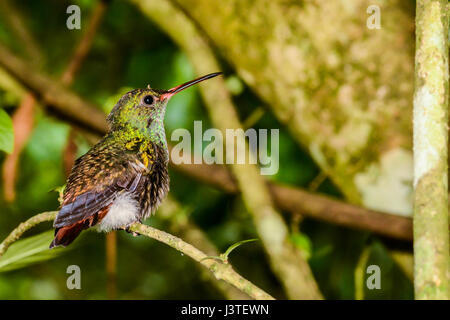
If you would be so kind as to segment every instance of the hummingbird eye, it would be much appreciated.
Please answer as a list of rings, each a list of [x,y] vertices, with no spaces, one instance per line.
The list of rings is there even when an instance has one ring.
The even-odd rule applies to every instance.
[[[150,95],[148,95],[144,97],[143,102],[147,105],[152,105],[154,101],[154,97]]]

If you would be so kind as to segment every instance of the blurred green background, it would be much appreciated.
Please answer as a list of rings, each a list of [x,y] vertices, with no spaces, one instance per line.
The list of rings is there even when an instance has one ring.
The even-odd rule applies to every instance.
[[[122,93],[132,88],[144,87],[148,84],[155,88],[168,88],[196,77],[187,56],[160,30],[147,19],[136,7],[125,1],[112,1],[88,55],[72,86],[73,90],[104,108],[105,113],[109,112]],[[367,232],[352,230],[308,219],[299,222],[286,215],[285,219],[293,231],[292,240],[308,254],[310,266],[326,299],[355,299],[355,271],[364,249],[369,253],[367,264],[377,264],[383,270],[380,290],[364,290],[364,299],[413,299],[413,289],[411,281],[393,260],[390,251],[400,249],[411,250],[410,244],[385,239]],[[107,284],[105,256],[105,235],[94,232],[85,232],[72,247],[60,253],[55,258],[29,264],[14,270],[0,271],[0,299],[107,299]],[[144,237],[134,237],[122,231],[118,235],[117,262],[117,299],[220,299],[224,296],[201,275],[196,262],[165,245]],[[69,125],[37,109],[34,128],[20,159],[15,202],[9,203],[0,198],[0,239],[5,238],[19,223],[40,212],[56,210],[58,206],[58,194],[51,190],[65,183],[62,157],[70,129]],[[252,221],[239,196],[225,194],[170,169],[171,183],[171,196],[182,205],[182,215],[187,215],[202,229],[221,252],[238,241],[257,237]],[[62,73],[81,34],[78,30],[69,31],[65,26],[67,5],[75,3],[82,9],[82,30],[88,20],[84,18],[92,11],[96,1],[13,1],[17,9],[22,12],[45,57],[42,69],[56,78]],[[320,172],[310,156],[300,148],[288,132],[267,110],[253,128],[280,128],[280,171],[270,179],[307,189]],[[286,298],[280,285],[271,272],[260,242],[253,242],[239,247],[230,255],[230,261],[239,273],[277,298]],[[168,105],[166,120],[167,137],[175,128],[184,128],[193,131],[193,120],[203,120],[203,130],[211,126],[197,88],[193,87],[176,96]],[[264,108],[264,102],[258,99],[225,61],[221,61],[240,119],[244,120],[258,107]],[[4,19],[0,19],[0,41],[16,53],[23,54],[21,43],[15,39]],[[77,265],[81,267],[82,290],[69,290],[66,286],[68,265]],[[19,98],[0,87],[0,107],[11,115],[20,102]],[[316,191],[340,197],[338,191],[327,178]],[[29,231],[25,236],[37,235],[52,228],[49,221]],[[87,151],[90,144],[81,136],[77,136],[78,156]],[[156,215],[146,222],[164,230],[168,224]],[[0,152],[0,164],[7,154]],[[0,195],[4,191],[0,183]]]

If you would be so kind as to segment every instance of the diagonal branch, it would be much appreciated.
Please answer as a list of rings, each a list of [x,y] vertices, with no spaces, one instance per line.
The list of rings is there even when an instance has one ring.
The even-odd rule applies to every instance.
[[[209,256],[219,256],[220,254],[218,250],[203,231],[184,214],[181,218],[179,213],[183,211],[183,209],[179,203],[169,195],[162,203],[158,210],[158,217],[164,221],[168,222],[170,232],[183,239],[202,251]],[[205,277],[210,280],[212,285],[225,296],[224,297],[229,300],[248,300],[249,296],[228,283],[219,281],[215,281],[214,275],[201,268]]]
[[[207,255],[193,246],[177,237],[165,232],[149,226],[138,223],[134,223],[130,228],[130,230],[162,242],[190,257],[211,271],[217,280],[222,280],[234,286],[247,294],[254,299],[261,300],[271,300],[274,298],[258,287],[237,273],[230,264],[225,263],[209,259],[205,259]],[[39,214],[22,223],[8,235],[6,239],[0,244],[0,260],[11,244],[18,240],[25,232],[41,222],[53,221],[58,211],[52,211]]]
[[[107,8],[108,2],[107,0],[98,0],[97,4],[92,13],[86,30],[83,35],[74,52],[72,57],[61,78],[61,82],[66,85],[72,84],[75,74],[77,73],[90,50],[94,39],[105,13]]]
[[[27,17],[20,12],[10,0],[2,0],[0,3],[0,7],[3,18],[7,21],[11,28],[13,32],[16,39],[20,40],[20,44],[24,49],[25,53],[32,63],[36,66],[40,66],[44,60],[44,56],[40,47],[28,28],[27,27],[25,22],[29,20]]]
[[[64,118],[72,119],[75,123],[85,128],[98,132],[105,132],[107,125],[106,119],[104,113],[91,103],[86,101],[56,81],[40,73],[27,63],[10,52],[4,45],[0,43],[0,63],[8,73],[14,76],[14,78],[29,90],[33,92],[41,100],[43,105],[48,105],[51,111]]]
[[[157,240],[166,244],[190,257],[200,263],[211,271],[217,279],[226,281],[247,294],[251,297],[258,300],[264,299],[265,300],[270,300],[274,298],[241,276],[236,272],[234,270],[230,264],[217,261],[213,259],[206,259],[208,256],[204,253],[193,246],[174,236],[165,232],[143,224],[137,223],[131,226],[130,225],[130,230]]]
[[[16,241],[28,230],[40,223],[54,220],[54,219],[58,211],[53,211],[49,212],[46,212],[38,214],[21,223],[6,237],[4,241],[0,243],[0,259],[5,253],[12,244]]]
[[[307,217],[350,228],[370,231],[385,236],[408,241],[412,241],[412,222],[410,218],[399,216],[392,214],[371,210],[344,202],[331,197],[317,194],[306,191],[299,188],[272,182],[267,182],[275,203],[278,208],[294,215],[303,215]],[[228,193],[239,193],[238,187],[234,179],[229,172],[224,166],[216,165],[212,165],[176,164],[173,168],[191,177],[220,189]]]

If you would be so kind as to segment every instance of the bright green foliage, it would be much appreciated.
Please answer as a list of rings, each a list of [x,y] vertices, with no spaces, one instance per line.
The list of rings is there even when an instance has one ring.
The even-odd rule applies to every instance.
[[[290,238],[294,245],[301,250],[307,260],[310,258],[312,254],[312,245],[311,241],[305,234],[296,232],[296,233],[291,234]]]
[[[12,123],[11,119],[7,113],[2,109],[0,107],[0,150],[2,150],[6,152],[11,153],[13,149],[14,140],[14,136]]]

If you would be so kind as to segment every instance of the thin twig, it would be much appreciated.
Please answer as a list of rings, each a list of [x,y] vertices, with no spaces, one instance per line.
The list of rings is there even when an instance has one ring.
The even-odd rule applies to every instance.
[[[28,89],[34,92],[44,105],[49,107],[51,111],[55,113],[61,117],[73,119],[76,124],[97,132],[106,132],[107,124],[105,114],[93,104],[86,101],[60,83],[41,73],[22,59],[16,56],[0,43],[0,63],[8,73],[12,74],[17,81],[21,83]]]
[[[25,147],[29,137],[33,131],[34,125],[35,98],[33,94],[29,92],[22,97],[20,104],[14,111],[12,118],[14,131],[14,144],[13,151],[6,156],[2,166],[4,191],[3,189],[5,202],[13,202],[16,196],[15,186],[17,178],[18,167],[20,156],[24,147]]]
[[[0,245],[0,259],[7,250],[11,244],[18,240],[26,231],[30,229],[36,225],[46,221],[52,221],[56,218],[57,211],[53,211],[49,212],[38,214],[23,222],[10,233]]]
[[[72,83],[76,73],[80,68],[88,53],[89,52],[98,29],[105,13],[107,8],[108,1],[104,0],[98,0],[97,4],[92,13],[89,22],[88,26],[75,50],[71,59],[61,78],[62,84],[68,85]]]
[[[10,0],[2,0],[0,3],[0,8],[3,16],[5,20],[7,20],[13,32],[16,39],[20,40],[20,45],[24,48],[27,55],[30,60],[35,66],[39,66],[44,60],[44,56],[40,47],[28,28],[27,29],[26,22],[30,20],[19,10],[15,7],[15,4],[12,4]]]
[[[246,293],[251,297],[258,300],[270,300],[274,298],[241,276],[233,269],[231,265],[211,259],[206,259],[207,255],[191,245],[185,242],[179,238],[165,232],[143,224],[137,223],[130,226],[130,230],[149,237],[164,243],[190,257],[210,270],[218,280],[223,280],[231,284],[242,291]]]
[[[219,256],[220,254],[217,248],[209,239],[205,232],[189,219],[179,203],[169,195],[162,203],[158,210],[157,216],[164,221],[168,221],[170,232],[185,240],[202,251],[207,255],[212,256]],[[248,295],[226,282],[222,281],[216,281],[214,275],[199,265],[198,265],[204,275],[212,284],[217,290],[221,292],[226,299],[231,300],[246,300],[250,298]]]
[[[106,234],[106,265],[107,287],[107,295],[108,299],[113,300],[117,298],[117,231],[113,231]]]
[[[198,249],[177,237],[165,232],[149,226],[140,223],[136,223],[130,226],[130,230],[162,242],[190,257],[211,271],[218,280],[222,280],[227,282],[249,295],[251,297],[258,300],[271,300],[274,298],[252,283],[244,278],[235,271],[230,264],[204,259],[208,256]],[[53,221],[58,211],[46,212],[36,215],[24,222],[14,229],[0,245],[0,258],[6,252],[10,245],[19,239],[27,230],[40,223],[46,221]]]

